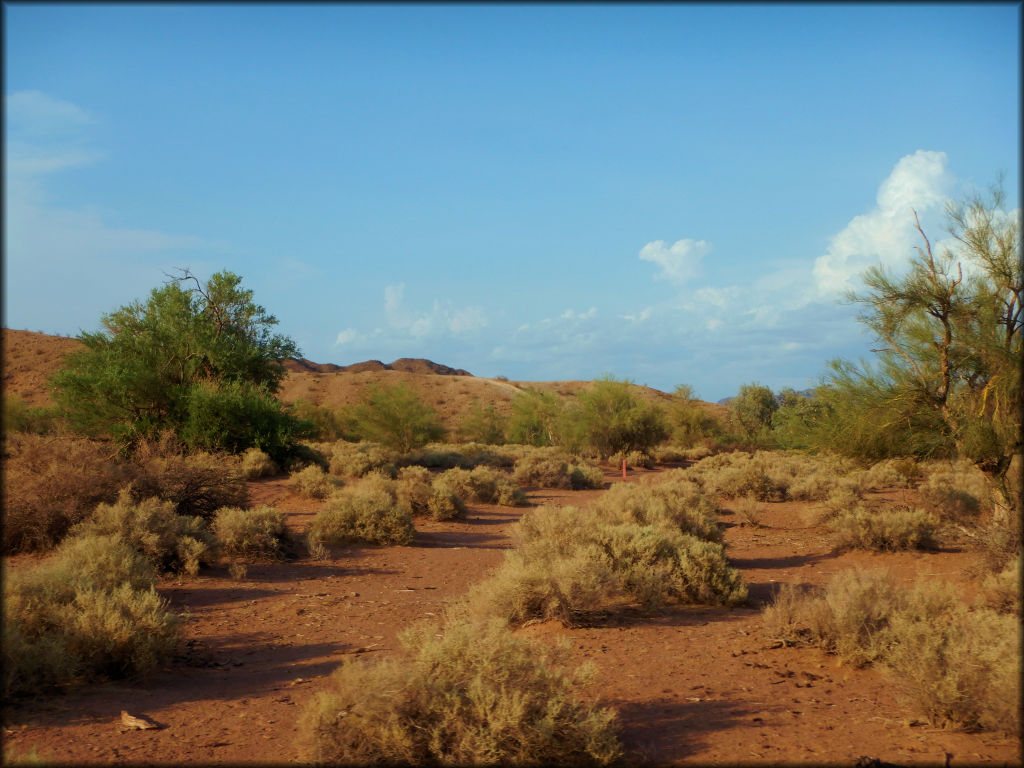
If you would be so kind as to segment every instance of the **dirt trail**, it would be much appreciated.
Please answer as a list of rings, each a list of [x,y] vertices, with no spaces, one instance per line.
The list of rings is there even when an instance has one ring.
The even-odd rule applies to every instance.
[[[263,763],[300,761],[299,724],[304,706],[343,660],[356,655],[375,657],[395,652],[397,633],[418,619],[436,617],[502,559],[511,526],[524,510],[471,504],[468,520],[442,523],[419,520],[413,546],[384,548],[336,548],[328,559],[250,565],[245,579],[233,582],[224,567],[205,570],[199,577],[164,581],[159,588],[179,611],[188,611],[184,642],[174,663],[144,683],[104,684],[4,711],[6,753],[17,756],[30,753],[62,763]],[[907,581],[921,573],[965,583],[974,558],[963,552],[874,555],[833,553],[822,530],[807,525],[808,504],[768,504],[763,528],[737,527],[727,509],[722,518],[731,561],[744,572],[755,605],[735,610],[683,606],[650,616],[628,613],[585,628],[567,629],[550,621],[520,631],[541,641],[569,638],[577,661],[593,660],[598,668],[596,682],[583,694],[618,708],[627,763],[833,763],[850,765],[863,755],[898,764],[950,764],[1019,764],[1020,740],[939,730],[922,724],[913,708],[904,703],[893,680],[876,671],[845,668],[817,650],[781,648],[764,636],[758,601],[767,600],[780,582],[821,583],[833,572],[853,566],[888,566]],[[294,496],[287,481],[276,479],[252,484],[253,504],[276,503],[294,529],[302,529],[320,505]],[[531,502],[585,504],[601,492],[534,491]],[[121,732],[120,710],[149,716],[163,728]],[[630,482],[651,473],[632,473]]]

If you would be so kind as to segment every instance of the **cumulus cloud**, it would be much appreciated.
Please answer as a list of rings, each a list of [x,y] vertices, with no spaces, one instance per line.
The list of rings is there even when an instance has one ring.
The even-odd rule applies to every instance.
[[[703,258],[712,250],[712,244],[705,240],[681,239],[670,245],[663,240],[658,240],[647,243],[639,252],[639,259],[654,263],[660,267],[657,277],[678,285],[683,285],[690,281],[698,272]]]
[[[343,345],[348,344],[356,340],[359,335],[354,329],[346,329],[339,332],[335,341],[335,345]]]
[[[389,325],[394,329],[405,331],[412,337],[418,339],[436,336],[447,332],[457,335],[464,335],[480,329],[487,325],[487,317],[482,308],[475,306],[456,308],[449,302],[445,303],[435,300],[430,310],[418,313],[407,307],[405,301],[405,283],[385,286],[385,312]]]
[[[878,264],[890,267],[905,263],[908,254],[918,241],[913,216],[914,209],[921,215],[940,208],[946,199],[953,180],[946,166],[948,157],[942,152],[919,150],[913,154],[901,158],[879,188],[875,206],[871,211],[857,216],[831,240],[827,252],[816,259],[813,269],[813,275],[817,289],[821,295],[835,295],[854,287],[854,279],[870,266]]]

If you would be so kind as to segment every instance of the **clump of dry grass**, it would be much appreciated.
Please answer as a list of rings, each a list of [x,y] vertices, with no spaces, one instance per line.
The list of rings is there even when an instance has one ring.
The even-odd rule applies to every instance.
[[[248,558],[261,558],[276,557],[280,555],[286,540],[286,527],[283,513],[272,507],[264,506],[256,509],[243,509],[235,507],[225,507],[217,511],[213,520],[212,529],[221,553],[230,556]]]
[[[605,517],[600,510],[582,511],[573,507],[541,507],[522,517],[515,529],[516,545],[493,576],[470,590],[468,604],[471,615],[497,617],[516,625],[532,620],[553,618],[571,624],[586,620],[588,616],[631,601],[651,610],[668,601],[733,605],[746,600],[746,590],[737,571],[728,566],[722,545],[696,537],[666,523],[648,525],[622,521],[618,515]]]
[[[399,504],[393,482],[384,478],[368,477],[362,481],[340,490],[315,517],[309,528],[308,537],[311,544],[369,543],[382,545],[409,544],[413,539],[414,531],[410,511]]]
[[[202,562],[209,562],[213,553],[214,540],[204,521],[197,516],[179,515],[173,502],[152,498],[135,501],[131,486],[122,489],[114,504],[99,504],[91,518],[76,525],[71,531],[71,536],[94,535],[115,535],[144,555],[159,571],[186,572],[195,576]]]
[[[792,644],[813,643],[857,666],[873,663],[885,666],[933,724],[1013,732],[1019,727],[1019,628],[1016,617],[985,609],[968,610],[948,584],[920,584],[911,589],[897,588],[889,573],[848,571],[836,575],[824,590],[801,591],[785,584],[764,614],[767,634]]]
[[[251,480],[278,474],[281,470],[268,454],[256,447],[250,447],[241,455],[241,466],[242,472],[246,479]]]
[[[871,509],[865,506],[857,506],[851,510],[839,513],[830,523],[836,546],[840,549],[861,549],[881,551],[894,551],[916,549],[932,549],[937,545],[936,537],[939,521],[934,515],[924,510],[904,507]]]
[[[604,483],[604,476],[600,468],[588,463],[574,459],[559,449],[551,448],[542,448],[526,454],[516,462],[513,477],[518,485],[545,488],[580,490],[602,488]]]
[[[290,477],[294,485],[301,495],[308,498],[321,500],[329,497],[342,484],[339,479],[328,475],[323,469],[315,465],[310,465],[299,471],[294,473]]]
[[[54,554],[32,569],[8,573],[4,583],[3,682],[5,696],[37,693],[52,687],[81,684],[101,677],[129,677],[149,672],[168,659],[178,639],[178,619],[154,590],[155,576],[147,560],[117,536],[84,535],[67,540]]]
[[[574,694],[574,686],[586,680],[588,669],[571,674],[565,670],[566,652],[518,638],[498,623],[479,625],[459,621],[442,628],[420,626],[400,636],[410,658],[368,662],[359,658],[340,667],[333,675],[329,690],[317,695],[302,721],[312,746],[313,761],[336,764],[547,764],[552,765],[609,764],[622,753],[615,734],[615,712],[580,702]]]

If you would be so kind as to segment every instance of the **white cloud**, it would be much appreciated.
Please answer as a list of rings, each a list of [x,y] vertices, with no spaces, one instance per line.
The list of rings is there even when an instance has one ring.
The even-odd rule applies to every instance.
[[[487,325],[487,317],[482,308],[474,306],[455,308],[448,302],[443,304],[435,299],[430,310],[420,313],[410,310],[405,303],[405,283],[385,286],[385,311],[388,321],[392,328],[408,332],[411,337],[418,339],[440,335],[447,331],[453,334],[462,335],[474,332]]]
[[[94,116],[76,104],[53,97],[36,90],[15,91],[5,98],[8,123],[8,130],[13,134],[29,134],[42,138],[71,133],[83,127],[97,122]]]
[[[639,252],[639,258],[656,264],[661,268],[657,277],[682,286],[698,273],[702,258],[711,251],[713,245],[703,240],[682,239],[669,246],[664,240],[658,240],[647,243]]]
[[[852,219],[846,227],[832,238],[826,253],[816,259],[813,270],[816,287],[821,295],[834,295],[854,287],[854,279],[868,267],[877,264],[892,267],[906,262],[907,256],[919,241],[915,228],[913,213],[915,208],[920,216],[942,207],[953,179],[946,168],[946,153],[918,150],[915,154],[902,157],[879,187],[875,209]]]
[[[636,323],[647,321],[651,317],[652,311],[652,307],[647,307],[638,313],[634,313],[622,315],[620,317],[625,320]]]
[[[357,339],[359,335],[354,329],[346,329],[339,332],[335,341],[335,345],[343,345],[351,343]]]

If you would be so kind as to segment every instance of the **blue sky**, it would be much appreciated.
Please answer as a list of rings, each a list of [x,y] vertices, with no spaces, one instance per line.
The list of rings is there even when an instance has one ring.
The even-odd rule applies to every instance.
[[[306,5],[5,5],[5,326],[72,335],[98,327],[100,315],[147,293],[177,266],[205,277],[222,268],[237,272],[310,360],[347,364],[371,358],[425,357],[481,375],[530,380],[591,379],[606,373],[669,391],[683,382],[715,401],[754,381],[776,388],[813,386],[831,358],[866,356],[871,345],[841,297],[865,267],[880,262],[898,270],[914,247],[913,207],[934,240],[942,240],[944,202],[1005,175],[1009,209],[1020,206],[1020,8],[1016,5]]]

